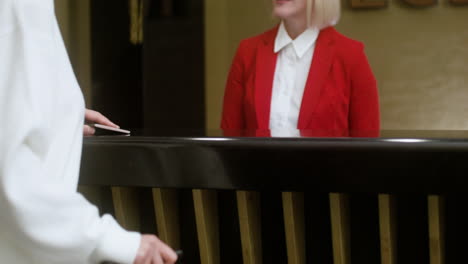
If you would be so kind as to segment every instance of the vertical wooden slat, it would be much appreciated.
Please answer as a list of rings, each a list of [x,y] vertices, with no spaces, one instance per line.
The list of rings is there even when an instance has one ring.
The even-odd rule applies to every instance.
[[[444,201],[443,197],[435,195],[429,195],[428,198],[428,212],[429,230],[429,234],[430,264],[445,264],[445,247],[444,249],[445,241],[444,216]]]
[[[283,192],[282,195],[285,227],[288,263],[289,264],[306,264],[305,244],[305,240],[304,203],[304,194],[297,192]]]
[[[121,187],[112,187],[112,197],[114,205],[114,208],[116,219],[123,227],[129,230],[135,231],[139,231],[140,227],[140,220],[138,200],[138,194],[137,189],[133,188]]]
[[[258,192],[244,191],[236,191],[237,199],[239,218],[243,259],[243,264],[262,264],[261,220],[260,205],[260,195]]]
[[[201,264],[220,264],[219,236],[219,231],[217,203],[217,195],[216,191],[202,190],[193,190],[193,194],[196,220],[199,243],[201,262]]]
[[[154,205],[157,224],[159,238],[173,248],[180,248],[180,236],[178,194],[176,190],[154,188],[152,191],[153,195]]]
[[[348,209],[348,197],[344,194],[334,193],[330,193],[329,197],[330,199],[331,223],[332,230],[332,234],[333,254],[334,264],[350,264],[350,254],[349,231],[349,226],[347,213]]]
[[[378,194],[379,212],[379,217],[380,237],[381,259],[381,264],[397,264],[396,229],[396,211],[394,197],[390,195],[386,194]]]

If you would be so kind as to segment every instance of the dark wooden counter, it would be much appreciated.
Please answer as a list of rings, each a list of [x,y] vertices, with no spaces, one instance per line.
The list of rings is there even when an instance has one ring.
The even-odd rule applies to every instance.
[[[468,140],[463,138],[464,133],[449,131],[425,132],[415,131],[385,132],[381,134],[390,136],[377,138],[282,138],[264,137],[180,136],[176,137],[140,135],[132,136],[101,136],[85,138],[80,179],[81,184],[92,185],[203,189],[267,190],[296,191],[313,190],[331,192],[364,192],[387,193],[407,192],[440,193],[455,191],[463,191],[468,188]],[[411,136],[412,133],[423,137]]]
[[[452,262],[465,256],[462,239],[468,232],[464,228],[468,216],[465,212],[468,164],[468,131],[379,131],[380,137],[366,138],[273,137],[270,131],[132,131],[132,136],[97,136],[84,138],[80,184],[111,189],[115,214],[119,222],[129,229],[141,230],[141,223],[154,205],[158,235],[171,246],[184,249],[191,263],[291,263],[302,264],[312,262],[341,264],[356,263],[398,263],[432,263],[443,264],[445,260]],[[316,131],[292,131],[297,135],[313,135]],[[153,205],[141,205],[152,198]]]

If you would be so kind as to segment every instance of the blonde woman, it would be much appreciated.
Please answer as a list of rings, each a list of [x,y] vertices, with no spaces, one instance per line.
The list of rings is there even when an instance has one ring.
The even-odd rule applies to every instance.
[[[273,0],[273,15],[281,20],[279,25],[259,35],[242,41],[239,46],[230,70],[225,92],[221,127],[226,130],[264,130],[279,131],[301,129],[302,135],[321,136],[376,136],[380,128],[378,93],[375,79],[365,54],[363,44],[343,36],[332,27],[338,22],[340,15],[340,0]]]

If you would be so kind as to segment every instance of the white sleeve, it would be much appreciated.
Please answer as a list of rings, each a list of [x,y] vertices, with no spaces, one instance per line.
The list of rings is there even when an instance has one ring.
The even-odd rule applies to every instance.
[[[133,263],[140,241],[140,234],[123,230],[111,216],[100,217],[97,209],[77,192],[65,187],[61,178],[50,176],[45,168],[44,157],[51,148],[47,133],[58,120],[50,120],[51,103],[55,99],[52,87],[56,84],[55,79],[53,47],[47,47],[48,36],[38,33],[26,34],[20,29],[12,27],[0,32],[0,186],[0,230],[5,240],[35,263],[98,263],[105,260],[121,263]]]

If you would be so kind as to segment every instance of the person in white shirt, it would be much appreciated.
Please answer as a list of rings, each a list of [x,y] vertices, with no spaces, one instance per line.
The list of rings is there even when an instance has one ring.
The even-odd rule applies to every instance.
[[[55,17],[53,0],[0,0],[0,193],[0,263],[31,264],[57,264],[61,263],[84,264],[108,261],[119,263],[151,264],[175,263],[177,257],[175,252],[153,235],[143,235],[125,230],[109,215],[99,216],[98,210],[77,192],[83,132],[88,135],[94,133],[90,127],[83,128],[85,112],[83,97],[72,70]],[[116,126],[95,111],[86,110],[86,118],[90,121]]]

